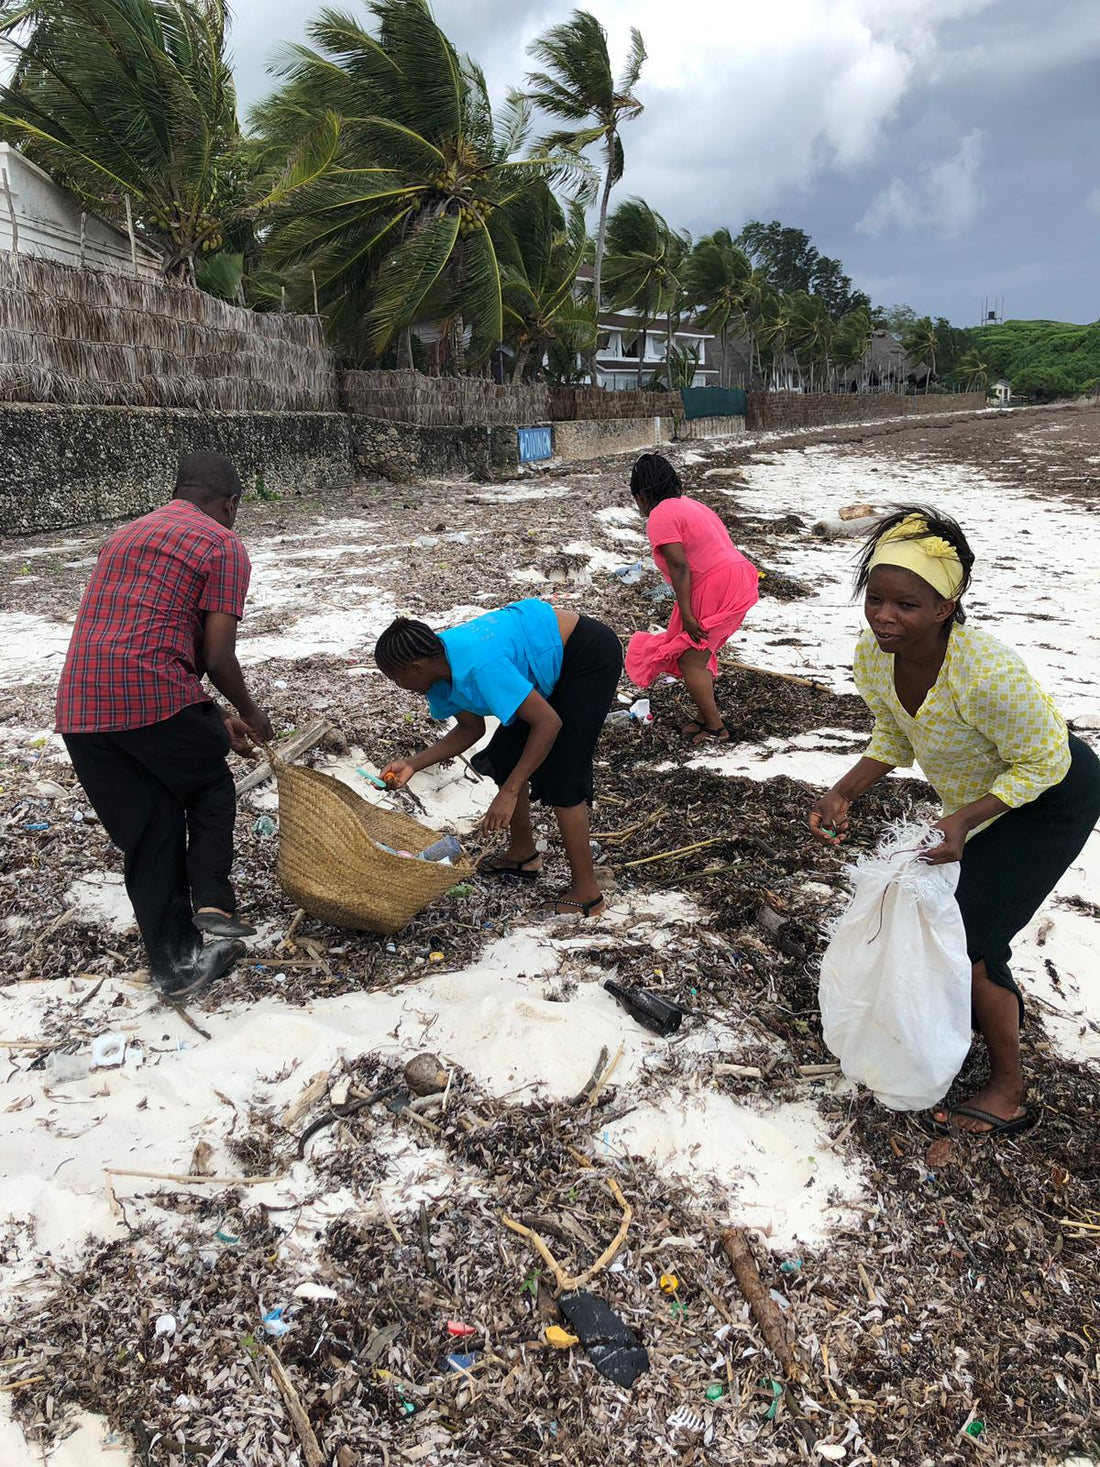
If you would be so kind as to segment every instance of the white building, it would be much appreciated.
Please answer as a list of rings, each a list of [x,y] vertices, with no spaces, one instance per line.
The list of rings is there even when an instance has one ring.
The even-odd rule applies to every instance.
[[[640,317],[636,311],[612,312],[604,308],[599,314],[596,353],[597,385],[613,390],[630,390],[638,387],[638,368],[641,345]],[[673,347],[695,355],[695,372],[690,386],[718,385],[720,381],[719,363],[710,359],[714,351],[715,335],[700,330],[695,322],[684,320],[673,334]],[[652,378],[665,372],[668,323],[664,318],[658,318],[649,324],[642,361],[642,387],[646,386]],[[591,266],[582,266],[577,275],[579,284],[591,284],[593,273]]]
[[[163,279],[161,256],[138,238],[132,251],[128,234],[83,209],[78,199],[7,142],[0,142],[0,249],[46,258],[70,265],[135,273],[142,278]]]
[[[1001,379],[992,384],[992,392],[1000,406],[1009,406],[1012,399],[1012,392],[1010,383],[1006,379]]]

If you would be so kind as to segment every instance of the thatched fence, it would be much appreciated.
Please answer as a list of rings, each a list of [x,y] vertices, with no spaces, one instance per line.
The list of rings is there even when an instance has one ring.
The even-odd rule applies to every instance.
[[[145,281],[109,271],[86,270],[27,255],[0,252],[0,401],[131,406],[237,411],[329,412],[337,409],[336,374],[320,321],[312,317],[259,313],[232,306],[198,290],[173,283]]]
[[[603,421],[612,419],[656,417],[674,418],[683,416],[684,410],[681,395],[677,392],[658,392],[639,390],[612,391],[597,387],[550,388],[550,416],[555,421]]]
[[[348,371],[342,374],[342,401],[347,411],[375,419],[426,427],[449,426],[522,426],[551,421],[550,391],[546,386],[499,385],[488,379],[469,377],[429,377],[415,370],[391,370],[387,371]]]

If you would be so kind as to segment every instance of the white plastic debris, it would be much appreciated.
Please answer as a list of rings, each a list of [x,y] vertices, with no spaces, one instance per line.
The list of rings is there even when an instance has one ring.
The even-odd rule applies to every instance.
[[[127,1042],[125,1036],[119,1033],[108,1033],[93,1039],[91,1053],[91,1064],[93,1068],[107,1068],[121,1066],[125,1059]]]
[[[307,1282],[300,1285],[293,1291],[296,1298],[314,1301],[320,1301],[324,1300],[337,1301],[339,1296],[333,1289],[323,1286]]]
[[[55,1051],[48,1056],[46,1068],[48,1081],[53,1084],[70,1082],[86,1078],[90,1069],[89,1059],[82,1055],[72,1055]]]
[[[163,1314],[157,1318],[155,1325],[155,1335],[170,1338],[176,1333],[177,1327],[177,1323],[175,1317],[170,1314]]]

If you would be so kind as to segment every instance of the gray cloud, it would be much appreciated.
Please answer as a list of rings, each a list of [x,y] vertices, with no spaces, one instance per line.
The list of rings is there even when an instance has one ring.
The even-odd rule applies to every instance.
[[[825,252],[842,257],[856,280],[880,299],[909,299],[920,309],[967,321],[983,294],[1005,293],[1010,314],[1095,319],[1100,311],[1093,261],[1100,231],[1100,191],[1090,141],[1100,124],[1095,62],[1100,56],[1100,5],[1048,0],[1038,25],[1032,0],[926,0],[919,8],[872,0],[769,0],[768,6],[730,8],[727,0],[682,0],[672,14],[665,0],[587,0],[608,28],[616,54],[624,55],[629,24],[641,27],[651,54],[640,85],[647,112],[626,132],[627,171],[621,193],[644,196],[674,224],[697,234],[753,216],[778,217],[807,229]],[[542,28],[568,15],[574,0],[435,0],[435,16],[459,46],[479,58],[497,97],[524,77],[526,45]],[[310,9],[294,0],[235,0],[234,45],[242,106],[256,100],[272,85],[263,68],[281,39],[301,39]]]

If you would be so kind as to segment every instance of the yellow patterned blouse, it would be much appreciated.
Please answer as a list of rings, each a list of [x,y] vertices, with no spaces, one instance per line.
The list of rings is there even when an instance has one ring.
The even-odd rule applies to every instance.
[[[869,630],[863,633],[857,645],[853,671],[857,689],[876,719],[866,756],[894,767],[910,767],[916,761],[942,801],[945,816],[991,793],[1012,809],[1028,804],[1064,778],[1070,766],[1067,725],[1053,701],[1032,676],[1019,656],[986,632],[968,625],[952,627],[947,653],[937,679],[914,718],[901,705],[894,685],[894,655],[883,652]]]

